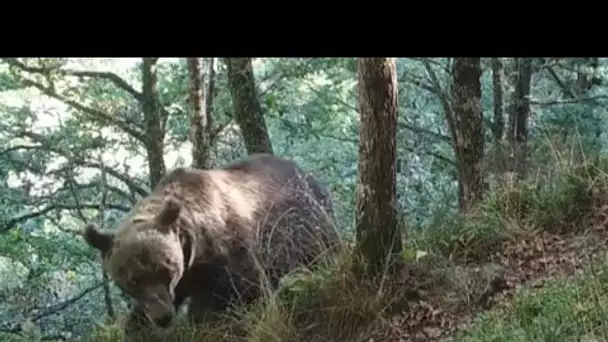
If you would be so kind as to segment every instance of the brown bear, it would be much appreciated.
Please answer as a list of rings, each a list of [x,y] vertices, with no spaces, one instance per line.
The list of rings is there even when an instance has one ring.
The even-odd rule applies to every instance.
[[[332,202],[328,190],[293,162],[273,155],[259,154],[217,169],[206,170],[181,168],[168,173],[147,197],[140,200],[122,220],[114,233],[101,232],[91,223],[84,231],[85,241],[101,252],[103,267],[118,287],[132,298],[135,304],[125,327],[127,331],[137,331],[138,326],[151,322],[164,328],[170,324],[177,309],[190,297],[190,313],[196,320],[204,312],[222,310],[233,304],[246,304],[262,295],[264,289],[275,290],[281,277],[296,267],[310,265],[341,242],[335,227]]]

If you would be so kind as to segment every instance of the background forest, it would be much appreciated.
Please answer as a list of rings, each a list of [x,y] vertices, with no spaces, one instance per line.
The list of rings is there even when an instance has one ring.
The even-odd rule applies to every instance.
[[[398,110],[396,126],[396,196],[398,228],[404,241],[397,254],[407,265],[368,297],[341,283],[340,267],[285,284],[281,299],[299,307],[316,307],[332,298],[331,329],[317,329],[319,323],[285,323],[286,318],[257,313],[246,341],[288,341],[314,335],[317,341],[428,341],[443,338],[463,341],[608,341],[608,328],[603,320],[607,309],[605,259],[608,165],[602,157],[608,148],[608,60],[600,58],[396,58]],[[216,167],[256,151],[268,151],[294,160],[328,184],[334,197],[338,225],[347,242],[355,236],[360,133],[360,113],[357,58],[62,58],[1,58],[0,63],[0,204],[0,340],[114,340],[121,330],[117,323],[128,308],[126,299],[102,274],[97,253],[86,245],[79,233],[87,222],[94,222],[110,230],[140,197],[145,196],[167,171],[182,166]]]

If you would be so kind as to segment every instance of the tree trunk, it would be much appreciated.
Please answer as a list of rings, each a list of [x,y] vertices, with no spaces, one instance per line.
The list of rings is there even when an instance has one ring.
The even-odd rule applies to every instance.
[[[102,167],[101,172],[101,181],[100,185],[101,189],[101,201],[99,210],[98,214],[99,216],[99,220],[102,224],[102,229],[105,225],[107,205],[108,199],[108,189],[109,191],[107,173],[103,167]],[[106,308],[107,316],[110,322],[114,322],[116,317],[115,311],[111,295],[110,286],[110,280],[108,275],[102,268],[101,270],[104,283],[103,284],[104,301]],[[103,159],[99,156],[99,163],[103,166]],[[87,218],[82,217],[84,221]]]
[[[528,120],[530,112],[530,100],[529,100],[532,69],[532,58],[515,58],[515,64],[514,89],[511,110],[509,117],[509,132],[508,136],[510,145],[512,162],[510,171],[515,172],[518,179],[524,178],[526,173],[527,146],[528,132]]]
[[[359,157],[359,177],[357,191],[357,220],[356,224],[357,242],[356,251],[368,267],[365,274],[376,280],[390,264],[390,258],[393,253],[401,252],[401,238],[397,223],[396,196],[396,134],[398,102],[398,93],[395,60],[390,58],[359,58],[358,63],[358,83],[360,114]]]
[[[259,153],[273,153],[271,142],[256,89],[251,58],[226,58],[228,73],[228,84],[230,91],[234,108],[234,118],[240,128],[241,132],[248,154]]]
[[[187,58],[188,71],[190,84],[189,97],[191,107],[190,124],[190,140],[192,144],[192,166],[195,168],[205,169],[208,167],[210,146],[208,114],[206,108],[205,93],[203,87],[202,64],[200,58]]]
[[[500,58],[491,58],[492,77],[493,89],[493,108],[494,114],[492,131],[496,142],[500,145],[504,132],[504,125],[503,102],[503,90],[502,86],[503,78],[503,67]]]
[[[109,277],[106,272],[102,270],[102,276],[104,284],[103,285],[104,301],[106,309],[107,316],[110,322],[114,322],[114,321],[116,317],[110,290],[110,281]]]
[[[459,208],[461,212],[466,212],[471,209],[473,205],[483,198],[484,188],[485,190],[482,163],[484,151],[483,118],[481,104],[481,71],[480,58],[455,58],[453,68],[453,105],[455,132],[455,141],[454,148],[457,159],[459,179]]]
[[[596,57],[589,57],[584,59],[583,57],[582,62],[579,66],[577,74],[577,85],[578,91],[581,96],[586,94],[595,85],[601,85],[601,78],[598,77],[597,71],[599,67],[599,59]]]
[[[208,80],[206,96],[206,111],[207,121],[208,127],[210,131],[214,129],[215,125],[213,117],[214,111],[215,87],[215,58],[209,58],[208,63],[208,73],[207,78]]]
[[[493,99],[493,110],[492,133],[495,149],[493,157],[488,165],[492,172],[500,177],[504,172],[508,170],[509,165],[508,150],[505,146],[503,139],[505,127],[504,112],[504,92],[503,87],[504,69],[501,59],[497,57],[492,57],[491,60]]]
[[[142,108],[144,116],[145,136],[145,141],[144,143],[147,154],[149,173],[149,185],[152,189],[165,174],[164,149],[164,131],[162,125],[161,107],[157,91],[157,76],[156,65],[158,58],[143,58],[142,69]]]

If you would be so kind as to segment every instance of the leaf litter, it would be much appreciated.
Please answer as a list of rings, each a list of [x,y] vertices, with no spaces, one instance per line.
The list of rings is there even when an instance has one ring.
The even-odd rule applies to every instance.
[[[608,220],[603,220],[592,229],[584,233],[564,235],[542,232],[503,242],[498,250],[486,265],[472,265],[452,267],[457,277],[444,276],[447,278],[459,278],[457,286],[453,279],[424,286],[418,286],[417,291],[419,299],[408,303],[405,309],[383,320],[383,329],[374,329],[373,336],[367,336],[361,341],[413,341],[454,341],[454,333],[472,328],[472,319],[478,314],[495,306],[508,306],[510,301],[524,288],[541,287],[548,281],[557,277],[578,275],[582,272],[582,268],[604,254],[608,239]],[[404,278],[408,277],[403,286],[410,286],[421,281],[425,274],[418,274],[418,279],[409,272],[405,272]]]

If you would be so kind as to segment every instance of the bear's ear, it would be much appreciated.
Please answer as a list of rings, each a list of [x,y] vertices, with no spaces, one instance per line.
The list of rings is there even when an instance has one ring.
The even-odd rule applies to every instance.
[[[87,225],[84,231],[83,235],[85,240],[88,244],[94,248],[98,249],[103,254],[107,253],[112,247],[113,243],[113,235],[110,233],[104,233],[99,231],[96,225],[91,223]]]
[[[173,197],[169,197],[165,199],[163,207],[161,211],[156,218],[156,222],[163,228],[168,227],[175,222],[179,215],[182,208],[180,203]]]

